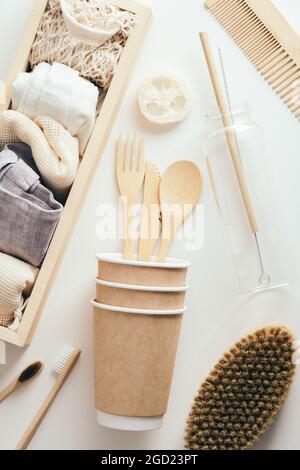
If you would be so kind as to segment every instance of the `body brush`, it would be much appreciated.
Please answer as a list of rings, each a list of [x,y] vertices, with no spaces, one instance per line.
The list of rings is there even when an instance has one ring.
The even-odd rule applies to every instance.
[[[246,450],[251,448],[262,436],[273,422],[280,410],[288,393],[295,374],[295,367],[294,356],[296,352],[295,339],[292,333],[284,326],[273,326],[258,330],[242,339],[227,353],[223,356],[202,385],[195,399],[187,424],[185,436],[185,445],[188,450]]]

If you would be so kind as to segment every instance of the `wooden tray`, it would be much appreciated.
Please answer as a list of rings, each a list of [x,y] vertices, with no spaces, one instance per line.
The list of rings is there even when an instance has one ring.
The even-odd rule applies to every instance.
[[[17,332],[13,332],[6,328],[0,326],[0,340],[22,347],[30,343],[34,331],[46,301],[62,260],[86,195],[104,150],[128,83],[133,66],[138,53],[141,48],[151,21],[152,16],[150,8],[130,0],[112,0],[113,4],[125,10],[131,11],[137,15],[137,22],[127,41],[119,63],[96,122],[95,127],[86,150],[76,178],[69,196],[61,219],[50,246],[21,322]],[[5,83],[6,87],[6,103],[0,106],[0,111],[10,108],[11,100],[11,86],[18,73],[28,70],[28,59],[41,18],[47,6],[48,0],[36,0],[22,37],[13,63]]]

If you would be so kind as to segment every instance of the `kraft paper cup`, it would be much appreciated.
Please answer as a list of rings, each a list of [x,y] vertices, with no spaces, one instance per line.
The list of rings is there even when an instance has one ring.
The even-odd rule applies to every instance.
[[[159,310],[167,310],[184,308],[186,292],[189,286],[179,287],[165,287],[143,286],[115,283],[98,279],[96,281],[96,300],[100,303],[110,305],[117,305],[121,307],[150,309]]]
[[[163,263],[156,262],[154,257],[151,262],[144,262],[136,260],[127,260],[123,259],[121,254],[117,253],[99,254],[95,257],[98,259],[98,276],[101,280],[123,284],[169,287],[180,287],[185,286],[186,282],[187,273],[190,263],[186,261],[177,259],[169,258]]]
[[[105,426],[128,431],[144,431],[156,429],[161,426],[163,417],[166,412],[182,319],[185,308],[170,310],[155,310],[135,309],[105,305],[93,300],[94,312],[94,344],[95,366],[95,400],[98,422]]]

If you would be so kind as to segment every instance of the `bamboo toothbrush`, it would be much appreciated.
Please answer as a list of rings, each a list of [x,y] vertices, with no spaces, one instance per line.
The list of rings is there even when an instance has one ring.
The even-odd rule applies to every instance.
[[[55,398],[77,362],[81,353],[80,349],[75,349],[69,346],[64,346],[57,360],[53,370],[58,376],[54,384],[47,397],[33,419],[26,431],[17,445],[16,450],[25,450],[31,441]]]
[[[250,228],[254,236],[258,254],[259,261],[261,269],[260,283],[265,286],[269,285],[270,281],[270,277],[265,270],[258,237],[259,229],[252,204],[240,157],[239,150],[236,140],[236,137],[233,131],[228,130],[226,133],[227,144],[231,155],[233,164],[244,205]],[[207,33],[203,32],[199,34],[206,60],[217,103],[223,120],[224,127],[229,128],[232,126],[232,122],[229,108],[226,102],[221,83],[219,79],[209,40]]]
[[[31,364],[27,367],[13,380],[0,392],[0,403],[7,397],[15,391],[20,388],[31,380],[37,377],[41,372],[43,368],[43,364],[40,360]]]

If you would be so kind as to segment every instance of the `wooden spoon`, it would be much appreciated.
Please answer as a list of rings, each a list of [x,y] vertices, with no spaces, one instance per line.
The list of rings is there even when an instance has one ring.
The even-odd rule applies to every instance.
[[[160,199],[162,218],[162,241],[160,251],[157,261],[162,263],[165,259],[171,243],[175,236],[178,229],[184,222],[187,217],[194,209],[200,198],[202,190],[202,178],[199,167],[194,163],[190,161],[177,161],[170,166],[162,176],[160,187]]]

